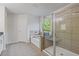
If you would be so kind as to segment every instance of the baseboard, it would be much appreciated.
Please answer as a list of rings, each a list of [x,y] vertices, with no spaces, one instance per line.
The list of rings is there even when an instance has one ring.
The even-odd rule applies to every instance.
[[[30,42],[18,41],[14,42],[8,43],[5,45],[10,45],[18,43],[30,43]]]

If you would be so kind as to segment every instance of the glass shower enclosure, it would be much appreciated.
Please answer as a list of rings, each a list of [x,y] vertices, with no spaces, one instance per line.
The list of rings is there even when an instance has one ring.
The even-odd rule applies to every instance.
[[[69,5],[65,8],[61,10],[54,13],[53,18],[53,54],[57,56],[75,56],[79,55],[79,4],[71,4]]]

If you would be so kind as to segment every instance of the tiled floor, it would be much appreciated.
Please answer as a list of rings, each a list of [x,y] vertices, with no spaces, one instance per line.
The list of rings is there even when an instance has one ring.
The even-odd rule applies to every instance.
[[[40,51],[37,47],[32,44],[19,42],[20,43],[11,44],[7,45],[7,47],[6,51],[3,51],[1,55],[2,56],[46,56],[46,54],[45,53]]]

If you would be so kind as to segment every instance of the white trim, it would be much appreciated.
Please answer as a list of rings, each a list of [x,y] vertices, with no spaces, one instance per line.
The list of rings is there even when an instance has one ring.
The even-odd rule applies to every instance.
[[[43,50],[43,52],[44,52],[49,56],[53,56],[51,55],[47,52],[48,51]]]
[[[14,42],[12,42],[5,44],[8,45],[10,44],[21,43],[19,42],[24,43],[30,43],[30,42],[18,41]]]
[[[53,51],[54,57],[56,54],[56,48],[55,37],[56,37],[55,34],[55,14],[53,14],[53,48],[54,46]]]

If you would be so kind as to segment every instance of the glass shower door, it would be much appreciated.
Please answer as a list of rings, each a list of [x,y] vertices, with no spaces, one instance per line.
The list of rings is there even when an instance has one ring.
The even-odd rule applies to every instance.
[[[72,47],[71,45],[72,50],[71,51],[77,54],[79,54],[79,13],[72,13]]]
[[[69,53],[71,50],[71,41],[72,43],[71,37],[72,31],[71,33],[72,29],[71,26],[72,28],[71,15],[71,11],[69,10],[67,11],[63,11],[59,13],[55,14],[55,20],[56,18],[55,23],[55,35],[56,33],[55,37],[56,43],[55,41],[56,45],[56,55],[58,56],[62,55],[61,56],[65,55],[64,56],[71,54]]]

